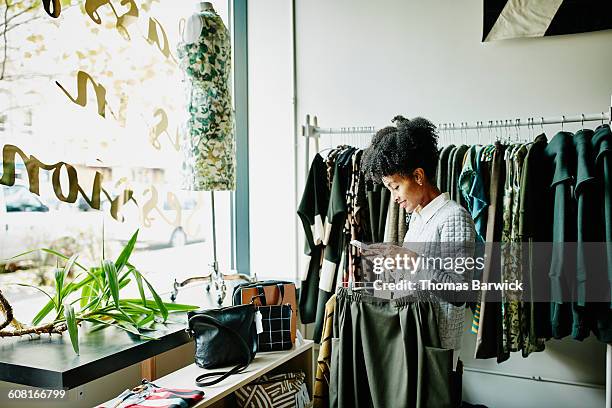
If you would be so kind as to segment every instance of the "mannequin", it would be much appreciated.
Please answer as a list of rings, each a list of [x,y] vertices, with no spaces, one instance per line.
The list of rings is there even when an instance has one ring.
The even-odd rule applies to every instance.
[[[185,110],[188,117],[185,123],[183,148],[184,154],[182,188],[199,191],[235,190],[235,156],[234,123],[231,84],[231,37],[221,17],[215,12],[211,2],[200,2],[197,6],[197,11],[187,20],[183,36],[184,40],[178,44],[177,53],[179,64],[185,75],[187,103]]]
[[[200,2],[198,6],[199,10],[202,11],[214,11],[214,8],[211,2]]]
[[[200,14],[204,12],[210,12],[215,13],[215,11],[212,2],[200,2],[196,7],[196,12],[189,17],[185,23],[185,29],[182,35],[182,40],[184,43],[191,44],[197,40],[201,33],[203,26],[202,20]]]
[[[211,2],[199,2],[196,11],[185,23],[185,29],[177,49],[178,64],[185,74],[186,98],[184,129],[182,133],[181,148],[184,158],[181,171],[182,178],[181,189],[211,192],[213,258],[212,273],[203,277],[189,279],[181,283],[175,282],[172,299],[175,299],[179,288],[194,280],[212,280],[219,294],[218,303],[222,302],[226,292],[225,279],[248,279],[248,277],[237,275],[225,275],[220,273],[217,261],[214,191],[235,191],[236,176],[234,124],[231,84],[231,37],[221,17],[215,12]]]

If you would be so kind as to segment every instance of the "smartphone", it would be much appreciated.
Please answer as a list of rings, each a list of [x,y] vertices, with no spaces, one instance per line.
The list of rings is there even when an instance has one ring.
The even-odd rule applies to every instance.
[[[350,240],[350,244],[362,250],[366,250],[368,246],[364,243],[360,241],[356,240],[352,240],[351,242]]]

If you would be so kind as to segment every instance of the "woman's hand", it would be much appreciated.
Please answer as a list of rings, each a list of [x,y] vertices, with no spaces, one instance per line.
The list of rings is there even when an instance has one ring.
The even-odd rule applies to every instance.
[[[361,255],[367,257],[376,257],[395,258],[399,255],[400,258],[404,259],[405,257],[410,258],[416,259],[418,256],[418,254],[404,247],[392,244],[384,243],[375,243],[368,246],[361,250]]]

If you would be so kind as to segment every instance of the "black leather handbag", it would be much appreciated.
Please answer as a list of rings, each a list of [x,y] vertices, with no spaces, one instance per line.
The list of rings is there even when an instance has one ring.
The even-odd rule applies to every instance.
[[[255,314],[256,310],[254,304],[246,304],[215,309],[193,311],[188,313],[188,331],[195,339],[195,363],[199,366],[208,369],[235,365],[231,370],[223,372],[215,372],[203,374],[196,378],[196,385],[205,386],[217,384],[229,376],[240,372],[246,368],[254,358],[257,350],[257,338],[255,320]],[[205,378],[219,376],[215,380],[204,382]]]

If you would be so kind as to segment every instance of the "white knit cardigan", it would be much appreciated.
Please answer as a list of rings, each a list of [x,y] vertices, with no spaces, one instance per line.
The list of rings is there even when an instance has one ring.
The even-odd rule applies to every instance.
[[[443,257],[474,257],[474,244],[476,235],[473,219],[465,209],[454,201],[450,200],[448,193],[443,193],[422,208],[417,208],[411,215],[408,230],[404,239],[405,246],[410,247],[412,243],[421,243],[421,251],[425,247],[425,253]],[[465,306],[459,307],[440,299],[434,306],[438,324],[441,347],[454,350],[454,366],[456,364],[461,346],[461,340],[464,327],[465,311]],[[435,282],[465,282],[470,283],[472,271],[468,270],[463,273],[458,273],[454,270],[441,269],[422,271],[420,274]],[[448,245],[439,243],[457,243]]]

